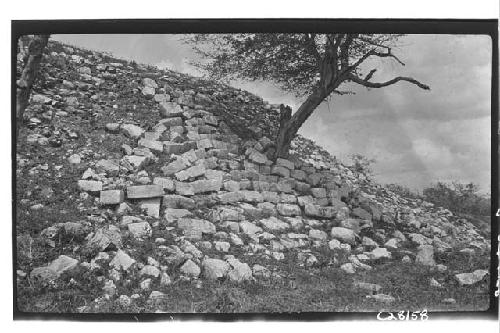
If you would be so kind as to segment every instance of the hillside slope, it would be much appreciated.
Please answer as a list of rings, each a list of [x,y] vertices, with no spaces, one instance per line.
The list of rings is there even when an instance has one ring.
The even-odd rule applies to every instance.
[[[365,311],[384,307],[400,309],[402,305],[440,309],[487,309],[490,240],[484,239],[470,222],[422,200],[403,198],[369,180],[365,175],[345,166],[312,141],[300,136],[294,140],[290,160],[269,161],[278,125],[278,108],[250,93],[213,82],[116,59],[103,54],[51,42],[26,115],[27,125],[18,139],[16,181],[18,307],[23,312],[77,312],[308,311]]]

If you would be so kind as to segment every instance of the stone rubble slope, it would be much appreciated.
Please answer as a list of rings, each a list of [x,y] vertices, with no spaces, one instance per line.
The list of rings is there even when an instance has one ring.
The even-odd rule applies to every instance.
[[[156,70],[117,61],[104,61],[105,56],[96,52],[87,52],[58,44],[59,50],[50,53],[52,67],[45,68],[45,84],[50,87],[32,96],[30,108],[35,112],[28,125],[33,132],[27,138],[27,145],[57,146],[80,136],[69,129],[47,139],[41,124],[55,113],[58,119],[66,117],[68,112],[81,113],[87,109],[90,114],[104,110],[99,104],[105,97],[117,102],[126,93],[156,121],[143,121],[108,118],[102,142],[124,142],[108,155],[92,155],[92,147],[70,150],[66,163],[78,165],[87,160],[89,166],[74,183],[80,190],[80,200],[93,199],[91,206],[78,206],[89,211],[88,219],[55,224],[41,232],[50,245],[62,233],[82,240],[75,253],[67,253],[30,271],[30,278],[41,283],[54,282],[62,273],[76,268],[106,272],[98,277],[102,284],[103,297],[128,304],[139,295],[118,294],[115,284],[136,274],[140,290],[153,300],[163,295],[154,286],[168,286],[176,279],[227,280],[239,282],[280,277],[280,273],[271,263],[285,260],[293,253],[299,266],[312,268],[326,265],[336,267],[348,274],[370,269],[381,263],[394,260],[431,267],[439,271],[446,270],[447,266],[436,263],[435,254],[459,251],[478,253],[489,251],[489,244],[467,220],[458,218],[449,211],[421,200],[404,198],[372,182],[364,175],[342,164],[312,141],[300,136],[294,140],[290,158],[271,161],[279,116],[278,106],[268,104],[252,94],[220,84],[168,71]],[[457,279],[462,285],[480,281],[488,271],[457,274]],[[383,302],[391,296],[380,294],[378,285],[360,285],[375,292]],[[71,73],[64,79],[57,75],[59,62]],[[149,251],[145,257],[137,248],[147,243]],[[322,254],[326,250],[332,255],[328,259]]]

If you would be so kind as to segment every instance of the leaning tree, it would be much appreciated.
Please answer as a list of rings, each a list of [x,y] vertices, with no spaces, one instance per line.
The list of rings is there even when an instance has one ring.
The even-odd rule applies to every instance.
[[[391,51],[400,35],[346,34],[318,34],[310,33],[296,34],[262,33],[260,34],[199,34],[191,35],[185,39],[200,56],[202,60],[194,63],[211,78],[228,80],[237,79],[272,81],[282,89],[305,99],[299,108],[292,114],[290,109],[282,108],[280,119],[280,127],[276,140],[276,152],[274,157],[287,157],[291,142],[302,125],[320,104],[330,96],[347,94],[352,92],[339,90],[343,84],[350,82],[369,88],[382,88],[404,80],[428,91],[428,86],[410,77],[399,76],[384,82],[372,82],[376,69],[372,69],[367,72],[361,66],[370,58],[389,58],[404,66],[403,62]]]
[[[30,38],[25,38],[28,36],[21,36],[19,40],[18,51],[24,53],[22,61],[23,63],[23,67],[19,78],[17,81],[16,108],[17,127],[18,131],[23,120],[24,112],[28,105],[32,87],[37,77],[44,50],[47,46],[50,35],[35,35]],[[23,50],[23,46],[19,44],[27,43],[29,39],[27,50]]]

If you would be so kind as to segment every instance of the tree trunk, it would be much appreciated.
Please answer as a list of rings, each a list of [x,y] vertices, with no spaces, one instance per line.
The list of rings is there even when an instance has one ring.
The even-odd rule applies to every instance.
[[[16,128],[18,132],[23,119],[23,115],[25,110],[28,105],[31,89],[36,78],[39,66],[42,58],[43,52],[48,43],[49,35],[35,35],[29,45],[27,57],[20,78],[17,82],[16,111],[17,124]]]
[[[290,146],[291,142],[302,125],[321,103],[327,95],[326,93],[319,90],[317,90],[310,95],[299,108],[295,114],[291,118],[291,110],[286,108],[281,108],[280,123],[280,127],[276,142],[275,160],[278,158],[288,158]]]

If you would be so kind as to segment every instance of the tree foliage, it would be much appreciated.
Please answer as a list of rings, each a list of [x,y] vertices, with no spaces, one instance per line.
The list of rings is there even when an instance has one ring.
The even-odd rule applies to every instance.
[[[239,79],[254,80],[263,80],[273,82],[286,91],[292,92],[301,97],[311,94],[317,89],[333,87],[340,83],[353,82],[369,87],[376,88],[389,85],[401,81],[407,81],[425,89],[430,88],[414,79],[403,77],[398,77],[382,83],[371,82],[376,70],[371,70],[367,73],[363,73],[360,67],[370,57],[391,58],[401,65],[405,65],[391,50],[402,35],[346,34],[319,34],[309,33],[297,34],[263,33],[261,34],[201,34],[191,35],[185,39],[203,59],[194,63],[199,68],[204,70],[211,78],[225,80]],[[343,93],[338,90],[334,89],[330,93]],[[333,78],[338,82],[331,82]]]

